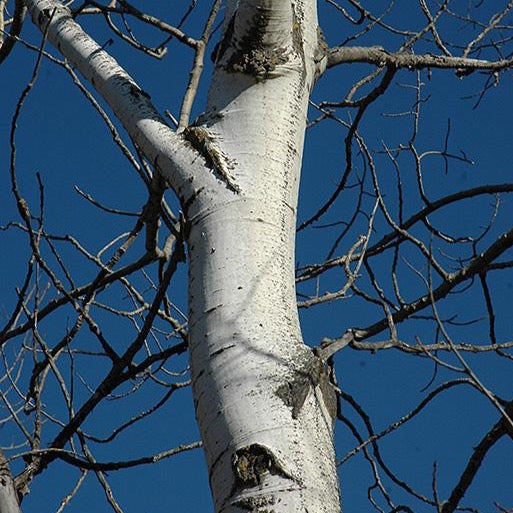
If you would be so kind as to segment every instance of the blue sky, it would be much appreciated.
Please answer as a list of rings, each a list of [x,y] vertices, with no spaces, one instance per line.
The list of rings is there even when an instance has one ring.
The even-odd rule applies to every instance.
[[[17,167],[21,191],[36,212],[39,193],[34,173],[39,172],[45,185],[47,231],[57,234],[73,234],[92,252],[96,252],[115,236],[131,229],[134,218],[106,215],[75,194],[75,185],[110,207],[138,213],[146,200],[144,186],[117,149],[104,124],[61,68],[43,59],[38,79],[22,111],[17,134]],[[432,75],[422,72],[421,126],[415,143],[421,152],[443,148],[449,119],[451,123],[449,151],[475,163],[451,160],[448,174],[442,157],[426,157],[424,173],[427,195],[433,200],[460,189],[511,181],[510,163],[512,98],[510,73],[506,73],[475,109],[475,99],[464,99],[480,90],[486,78],[478,72],[460,80],[452,71],[433,71]],[[468,387],[458,387],[440,397],[414,421],[382,441],[382,456],[397,475],[430,497],[433,463],[437,460],[439,497],[446,499],[474,447],[499,417],[489,402]],[[346,349],[335,356],[340,384],[369,412],[378,431],[410,411],[430,390],[454,375],[429,361],[390,350],[374,354]],[[198,449],[150,466],[108,474],[115,495],[125,512],[204,511],[212,510],[203,455]],[[135,426],[109,447],[94,447],[100,461],[141,457],[198,439],[189,389],[178,390],[152,421]],[[328,198],[343,172],[345,128],[328,120],[307,131],[299,211],[300,222],[308,218]],[[174,43],[163,61],[148,59],[117,40],[107,48],[153,98],[158,109],[178,113],[193,52]],[[416,73],[400,72],[387,93],[368,109],[359,131],[373,151],[408,143],[413,120],[407,113],[415,102]],[[8,135],[15,105],[33,70],[36,54],[19,44],[0,70],[0,157],[3,185],[0,189],[0,225],[18,218],[8,179],[9,151]],[[301,312],[303,334],[308,344],[317,345],[323,337],[339,336],[349,327],[364,327],[382,318],[382,311],[354,296]],[[513,455],[511,440],[504,438],[492,449],[463,503],[491,513],[494,499],[508,509],[513,507],[513,480],[509,463]],[[297,265],[318,263],[326,256],[342,225],[321,229],[322,225],[348,220],[357,199],[353,189],[346,190],[321,222],[298,234]],[[29,259],[26,236],[14,228],[0,233],[0,321],[7,319]],[[457,316],[459,322],[477,321],[469,326],[452,325],[447,328],[455,340],[488,344],[488,322],[479,283],[473,283],[469,290],[440,304],[441,317]],[[35,479],[23,504],[23,512],[55,511],[79,475],[62,463],[53,463],[45,474]],[[488,196],[436,214],[432,220],[454,235],[478,235],[494,213],[494,197]],[[166,390],[149,385],[125,405],[118,401],[107,402],[84,428],[106,436],[119,422],[154,403]],[[340,469],[344,511],[371,510],[365,494],[373,479],[360,453]],[[353,83],[371,69],[361,64],[331,69],[318,83],[312,95],[313,101],[341,100]],[[497,340],[511,340],[513,325],[511,318],[512,273],[505,271],[488,276],[497,316]],[[502,397],[510,399],[513,375],[507,361],[492,355],[467,358],[483,382]],[[425,269],[416,251],[407,250],[401,255],[400,288],[408,301],[425,293],[425,284],[409,266]],[[91,475],[65,512],[109,511],[97,482]],[[326,4],[320,1],[321,23],[331,46],[357,30]],[[375,163],[392,212],[397,215],[395,171],[386,155],[377,152]],[[415,171],[406,155],[399,163],[406,193],[405,218],[423,207],[415,190]],[[439,337],[432,322],[419,320],[399,327],[404,341],[414,344],[416,335],[426,344]],[[511,198],[502,197],[495,222],[478,251],[511,226]],[[106,334],[121,345],[134,334],[129,322],[114,322],[108,314],[96,312]],[[399,0],[387,19],[401,27],[421,27],[418,10]],[[41,324],[48,341],[58,340],[74,319],[70,309]],[[75,251],[61,248],[78,284],[90,279],[93,271]],[[376,28],[356,43],[397,49],[402,40]],[[96,358],[77,358],[77,369],[84,380],[93,383],[105,369]],[[140,2],[140,8],[176,23],[188,2],[176,2],[176,12],[169,16],[166,3]],[[172,284],[170,295],[177,306],[186,312],[186,267],[182,266]],[[101,44],[112,37],[101,18],[82,18],[83,25]],[[366,229],[366,219],[360,215],[335,254],[343,255]],[[357,444],[347,427],[337,426],[337,451],[340,458]],[[375,270],[382,286],[389,293],[391,256],[376,259]],[[336,269],[320,279],[321,290],[331,290],[343,282],[342,269]],[[447,253],[456,258],[471,257],[468,248],[461,252],[440,242],[436,254],[450,267]],[[409,503],[417,513],[432,509],[406,498],[399,489],[390,487],[395,503]],[[49,381],[46,401],[55,401],[50,410],[63,414],[56,382]],[[15,427],[2,424],[0,438],[3,447],[20,440]],[[195,114],[202,112],[210,69],[207,65],[195,107]],[[456,32],[457,22],[441,24],[453,41],[467,37],[465,30]],[[22,37],[38,46],[40,37],[27,21]],[[201,6],[185,28],[197,34],[197,24],[205,14]],[[371,242],[388,231],[382,219],[378,216]],[[362,422],[345,402],[343,412],[365,433]],[[138,26],[138,35],[157,43],[161,37]],[[77,403],[89,393],[76,378]],[[121,290],[114,290],[106,297],[125,305]],[[186,370],[186,359],[182,357],[172,364],[175,372]],[[8,343],[6,353],[11,360],[20,340]],[[355,166],[364,174],[365,164],[355,151]],[[47,441],[56,430],[49,422],[44,426]],[[485,21],[492,7],[484,5],[479,14]],[[411,232],[429,242],[420,226]],[[370,195],[363,197],[368,212],[374,200]],[[78,340],[86,348],[89,335],[85,331]],[[338,113],[346,122],[352,113],[342,109]],[[368,277],[361,276],[362,288],[369,289]],[[312,294],[315,283],[300,291]],[[454,357],[439,355],[454,364]]]

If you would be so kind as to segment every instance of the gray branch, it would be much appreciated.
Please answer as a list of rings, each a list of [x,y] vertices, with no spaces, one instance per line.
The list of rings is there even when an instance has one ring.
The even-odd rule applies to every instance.
[[[378,46],[371,47],[333,47],[328,52],[328,58],[327,67],[330,68],[340,64],[353,63],[367,63],[382,67],[387,66],[399,68],[404,68],[413,70],[426,68],[457,69],[461,75],[477,70],[500,71],[509,68],[513,66],[513,59],[507,59],[492,61],[478,59],[437,55],[428,53],[420,55],[404,52],[394,53],[390,53],[382,47]]]

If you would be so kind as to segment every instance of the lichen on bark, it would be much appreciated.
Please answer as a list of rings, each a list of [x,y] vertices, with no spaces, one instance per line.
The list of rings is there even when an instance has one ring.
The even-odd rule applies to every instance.
[[[270,14],[268,10],[260,8],[251,17],[242,37],[237,37],[235,29],[234,31],[237,13],[228,22],[222,39],[214,51],[213,57],[214,61],[228,72],[250,75],[258,79],[270,78],[276,73],[279,66],[285,64],[289,61],[292,51],[291,47],[274,45],[269,45],[264,39],[270,20]]]
[[[316,355],[312,353],[307,353],[302,365],[295,373],[294,377],[288,380],[277,388],[276,394],[287,406],[291,408],[291,414],[293,419],[297,419],[302,409],[308,395],[312,391],[319,390],[321,394],[322,400],[332,422],[336,419],[337,409],[337,400],[335,391],[333,386],[329,381],[323,361]]]

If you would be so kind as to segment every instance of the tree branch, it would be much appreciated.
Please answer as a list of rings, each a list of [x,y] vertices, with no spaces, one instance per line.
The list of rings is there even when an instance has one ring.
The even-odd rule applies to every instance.
[[[366,63],[375,65],[380,67],[387,66],[393,66],[397,68],[403,68],[411,70],[429,68],[452,69],[456,70],[460,74],[465,74],[477,70],[495,71],[495,72],[504,70],[513,66],[513,59],[503,59],[496,61],[492,61],[462,57],[452,57],[444,55],[426,54],[418,55],[405,52],[391,53],[379,46],[372,47],[337,47],[331,48],[328,52],[327,68],[342,64],[355,63]]]
[[[21,31],[26,12],[26,8],[23,0],[16,0],[15,6],[15,10],[10,31],[5,40],[0,46],[0,65],[8,57],[14,46]],[[3,22],[1,28],[3,32]],[[0,16],[2,16],[1,12]]]
[[[475,447],[472,455],[469,460],[465,469],[461,475],[459,480],[452,492],[449,499],[444,503],[441,513],[452,513],[457,508],[460,501],[471,484],[488,452],[499,439],[506,434],[513,438],[513,434],[512,429],[505,417],[501,417],[500,419],[483,438],[479,444]],[[511,416],[513,413],[513,403],[508,404],[507,413]]]
[[[48,39],[85,77],[95,88],[109,105],[137,145],[145,155],[162,173],[181,200],[184,201],[194,194],[190,179],[195,169],[191,164],[195,156],[191,148],[184,144],[182,139],[170,129],[152,104],[150,97],[118,63],[73,20],[70,10],[54,0],[27,0],[26,3],[35,23],[41,31],[48,27]]]

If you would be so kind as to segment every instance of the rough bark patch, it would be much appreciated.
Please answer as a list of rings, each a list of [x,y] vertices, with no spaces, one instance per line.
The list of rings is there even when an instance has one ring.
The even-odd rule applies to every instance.
[[[310,353],[305,360],[301,369],[297,370],[294,378],[279,386],[275,394],[291,409],[292,417],[297,419],[307,397],[309,392],[317,387],[320,389],[324,404],[332,420],[336,419],[337,407],[337,399],[334,389],[327,376],[323,361],[315,355]]]
[[[293,479],[269,448],[255,443],[236,450],[232,458],[232,466],[236,479],[236,484],[243,488],[251,487],[260,485],[267,474],[278,475],[288,479]]]
[[[275,71],[278,66],[286,63],[289,59],[290,50],[283,47],[271,48],[264,43],[262,37],[266,32],[266,28],[269,22],[269,14],[265,9],[261,9],[253,17],[250,26],[243,38],[237,39],[234,34],[235,14],[227,25],[224,36],[214,51],[212,59],[216,62],[220,62],[225,54],[229,55],[225,62],[221,66],[228,72],[237,72],[253,76],[259,79],[267,78]]]

